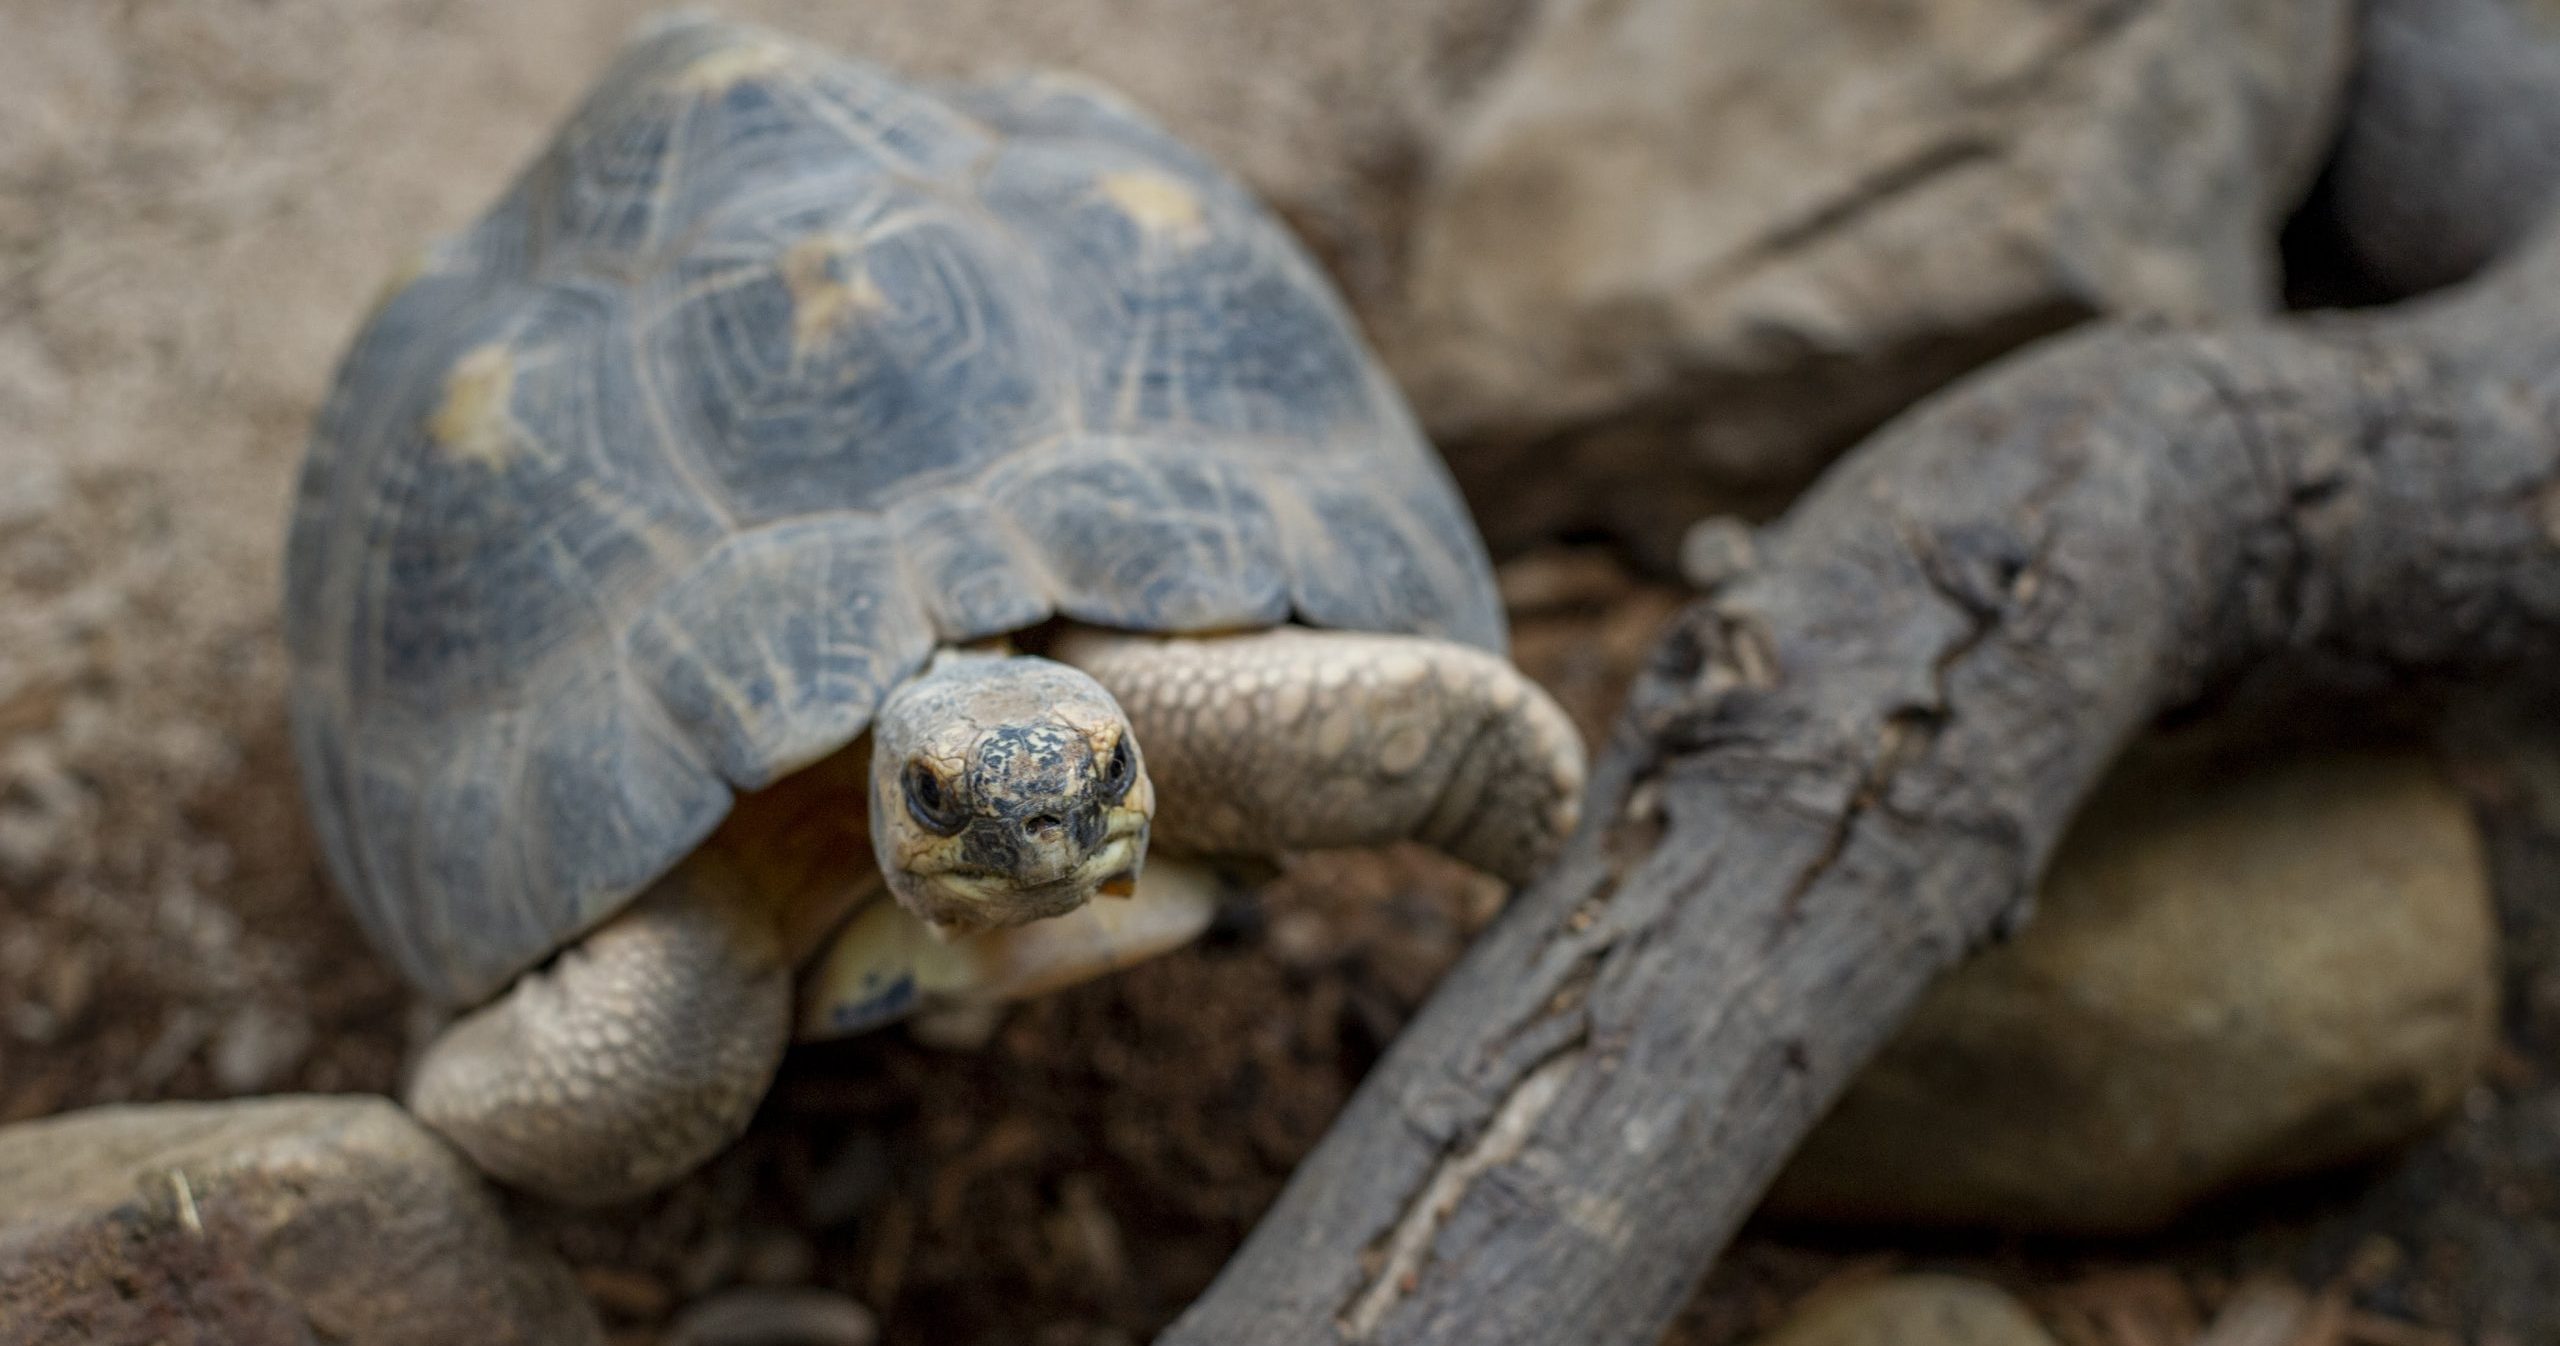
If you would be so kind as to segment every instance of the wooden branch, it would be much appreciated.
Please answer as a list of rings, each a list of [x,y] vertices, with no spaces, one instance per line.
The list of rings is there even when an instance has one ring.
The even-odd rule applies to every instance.
[[[1757,557],[1674,624],[1601,761],[1584,835],[1448,977],[1220,1279],[1162,1340],[1167,1345],[1638,1343],[1654,1341],[1800,1137],[1940,971],[2023,918],[2040,869],[2076,805],[2126,739],[2156,715],[2273,661],[2363,680],[2560,668],[2560,238],[2546,235],[2507,268],[2442,299],[2399,311],[2202,333],[2110,328],[2060,340],[1954,390],[1883,431],[1756,541]]]

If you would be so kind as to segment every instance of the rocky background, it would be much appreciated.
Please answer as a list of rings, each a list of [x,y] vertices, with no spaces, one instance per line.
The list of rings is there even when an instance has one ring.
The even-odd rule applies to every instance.
[[[1521,659],[1594,737],[1672,609],[1684,529],[1710,514],[1767,515],[1861,434],[1971,368],[2097,315],[2240,316],[2401,283],[2320,238],[2319,203],[2355,180],[2324,168],[2358,79],[2359,11],[2345,0],[1447,0],[1194,4],[1184,0],[742,0],[722,8],[921,73],[1064,64],[1113,82],[1261,190],[1325,259],[1451,458],[1500,556]],[[473,215],[533,151],[642,13],[639,0],[201,0],[185,5],[0,0],[0,1124],[115,1103],[388,1091],[435,1023],[363,945],[316,872],[284,741],[276,576],[290,477],[336,350],[402,254]],[[2087,811],[2031,935],[1955,977],[1812,1139],[1756,1232],[1701,1289],[1680,1342],[2055,1342],[2065,1346],[2519,1346],[2560,1335],[2560,745],[2498,705],[2464,706],[2445,729],[2378,704],[2307,724],[2276,697],[2163,733]],[[205,1340],[1023,1341],[1058,1346],[1141,1341],[1199,1290],[1500,894],[1452,867],[1403,853],[1310,858],[1198,949],[1012,1013],[982,1051],[942,1049],[902,1032],[799,1054],[747,1143],[677,1190],[632,1210],[568,1216],[488,1194],[386,1108],[350,1100],[73,1117],[0,1133],[0,1343],[195,1331]],[[100,1284],[161,1286],[159,1321]],[[422,1215],[373,1240],[311,1234],[379,1226],[391,1207]],[[443,1275],[387,1297],[367,1287],[422,1266]],[[2538,31],[2488,0],[2481,21]]]

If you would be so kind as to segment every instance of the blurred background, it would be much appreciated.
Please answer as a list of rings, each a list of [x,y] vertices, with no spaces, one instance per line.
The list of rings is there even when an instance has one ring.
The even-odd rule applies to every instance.
[[[1325,262],[1456,471],[1499,560],[1520,663],[1564,699],[1595,746],[1654,635],[1683,600],[1681,538],[1702,517],[1767,518],[1866,432],[1936,389],[2049,334],[2113,317],[2202,322],[2390,298],[2454,278],[2508,239],[2442,226],[2357,231],[2352,129],[2377,21],[2342,0],[868,0],[736,0],[718,7],[918,75],[1065,65],[1113,84],[1261,192]],[[286,744],[276,609],[283,521],[308,422],[340,347],[403,258],[481,210],[534,154],[650,3],[443,0],[0,0],[0,1123],[110,1102],[389,1089],[437,1022],[366,948],[317,873]],[[2061,1346],[2489,1346],[2560,1340],[2560,1102],[2547,1050],[2560,1030],[2560,748],[2511,707],[2466,702],[2451,718],[2245,706],[2145,745],[2058,866],[2040,932],[1952,982],[1782,1179],[1775,1206],[1703,1289],[1674,1340],[1737,1343],[1895,1271],[1940,1269],[2006,1288]],[[1501,893],[1453,866],[1404,853],[1310,858],[1200,948],[1011,1013],[982,1051],[943,1050],[903,1032],[800,1053],[744,1145],[638,1211],[521,1215],[569,1263],[619,1341],[650,1342],[688,1305],[740,1287],[818,1285],[869,1305],[889,1342],[1140,1342],[1201,1288]],[[2545,61],[2540,10],[2479,0],[2520,63]]]

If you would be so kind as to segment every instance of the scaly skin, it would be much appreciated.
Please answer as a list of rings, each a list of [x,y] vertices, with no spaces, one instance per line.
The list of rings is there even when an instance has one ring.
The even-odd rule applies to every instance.
[[[1161,804],[1155,824],[1156,845],[1174,854],[1268,856],[1291,851],[1420,840],[1517,886],[1551,859],[1577,820],[1585,763],[1579,736],[1559,706],[1507,660],[1474,647],[1420,637],[1284,627],[1221,637],[1157,637],[1074,631],[1053,653],[1085,670],[1113,694],[1138,733]]]
[[[865,909],[839,936],[804,988],[799,1031],[824,1037],[887,1021],[923,1003],[970,1004],[1040,993],[1152,955],[1197,935],[1215,907],[1215,881],[1187,865],[1141,879],[1136,902],[1088,905],[1092,885],[1137,868],[1149,840],[1175,855],[1265,857],[1301,850],[1419,840],[1518,885],[1549,860],[1575,824],[1584,767],[1580,738],[1555,702],[1502,658],[1469,646],[1417,637],[1284,628],[1231,636],[1166,638],[1070,630],[1053,653],[1089,676],[1033,658],[954,653],[893,695],[875,725],[869,776],[871,839],[898,902]],[[608,924],[433,1044],[410,1091],[411,1108],[499,1180],[560,1200],[595,1204],[640,1195],[690,1170],[741,1131],[767,1088],[793,1026],[790,972],[819,910],[838,911],[872,880],[839,855],[799,864],[791,838],[850,838],[825,826],[826,780],[850,782],[849,764],[837,761],[742,806],[737,822]],[[908,814],[902,775],[922,764],[971,812],[939,832]],[[1120,795],[1097,787],[1120,735],[1144,744],[1144,763]]]
[[[866,911],[836,939],[803,985],[799,1032],[810,1039],[862,1032],[923,1008],[980,1005],[1047,992],[1148,958],[1194,938],[1214,914],[1220,879],[1176,857],[1273,858],[1290,851],[1419,839],[1517,885],[1549,860],[1575,823],[1584,770],[1580,738],[1554,701],[1509,663],[1473,647],[1414,637],[1285,628],[1213,638],[1154,638],[1072,629],[1052,652],[1106,687],[1145,750],[1146,774],[1158,786],[1149,865],[1132,902],[1096,901],[1064,916],[950,941],[936,941],[906,912],[884,905]]]
[[[452,1024],[429,1048],[407,1093],[410,1111],[462,1149],[484,1173],[510,1185],[571,1204],[603,1204],[643,1195],[687,1172],[742,1132],[778,1066],[790,1034],[791,980],[772,915],[714,850],[692,856],[621,913],[542,969],[525,975],[503,996]]]
[[[883,875],[902,908],[949,936],[1005,928],[1072,912],[1106,884],[1125,896],[1146,854],[1154,795],[1122,708],[1091,677],[1047,658],[945,649],[926,671],[896,687],[881,705],[873,726],[869,824]],[[949,823],[937,829],[918,810],[911,782],[927,780],[949,811]],[[1127,774],[1115,781],[1108,773],[1120,749]]]
[[[815,929],[870,879],[847,872],[854,826],[828,827],[826,783],[846,781],[848,763],[832,758],[803,772],[818,789],[786,783],[747,802],[721,832],[608,923],[449,1028],[430,1048],[408,1092],[411,1109],[500,1181],[564,1202],[593,1205],[641,1195],[685,1173],[741,1133],[769,1085],[792,1032],[792,969]],[[1144,859],[1152,794],[1132,748],[1121,775],[1112,766],[1128,725],[1106,692],[1081,672],[1043,659],[953,651],[891,694],[871,732],[869,837],[901,914],[950,935],[1078,912],[1099,887],[1125,888]],[[1131,953],[1119,944],[1163,941],[1164,921],[1083,923],[1104,937],[1066,946],[1067,961],[1099,971]],[[1057,957],[1028,958],[1056,941],[1033,941],[1020,957],[978,962],[993,982],[1055,983]],[[910,811],[906,782],[929,771],[946,806],[938,826]],[[855,817],[864,792],[839,786],[831,802]]]

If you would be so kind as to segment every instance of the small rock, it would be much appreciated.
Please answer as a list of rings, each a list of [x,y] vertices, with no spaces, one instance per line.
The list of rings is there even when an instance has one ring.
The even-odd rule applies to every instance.
[[[1691,526],[1682,537],[1678,561],[1682,578],[1698,590],[1712,589],[1741,575],[1752,567],[1756,553],[1753,531],[1748,523],[1731,516],[1719,515],[1704,519]]]
[[[1760,1346],[2053,1346],[2053,1340],[2018,1301],[1992,1285],[1953,1276],[1905,1275],[1861,1283],[1812,1295],[1783,1326],[1761,1340]]]
[[[1275,914],[1268,922],[1268,946],[1279,961],[1293,971],[1306,972],[1320,968],[1338,956],[1341,945],[1330,925],[1321,913],[1294,909]]]
[[[1800,1149],[1771,1192],[1767,1208],[1783,1217],[2110,1234],[2152,1231],[2219,1190],[2366,1157],[2407,1139],[2457,1106],[2495,1042],[2497,932],[2481,842],[2467,808],[2423,754],[2339,752],[2237,770],[2197,753],[2162,754],[2124,768],[2087,804],[2052,865],[2037,916],[2016,943],[1987,951],[1945,979]]]
[[[812,1287],[793,1288],[750,1288],[730,1291],[699,1302],[686,1310],[669,1331],[666,1346],[872,1346],[878,1337],[874,1315],[847,1295]]]
[[[983,1052],[993,1040],[1003,1021],[1007,1007],[999,1003],[961,1003],[926,1008],[912,1015],[905,1024],[909,1038],[920,1046],[951,1053],[972,1054]]]
[[[271,1005],[252,1003],[235,1012],[217,1031],[210,1046],[209,1059],[217,1083],[228,1095],[250,1095],[273,1089],[303,1062],[312,1042],[312,1028],[305,1017]]]
[[[564,1267],[511,1234],[493,1197],[464,1162],[387,1100],[350,1096],[100,1108],[0,1129],[0,1342],[12,1346],[148,1346],[168,1342],[358,1341],[369,1346],[436,1346],[456,1342],[567,1346],[601,1341],[600,1328]]]

